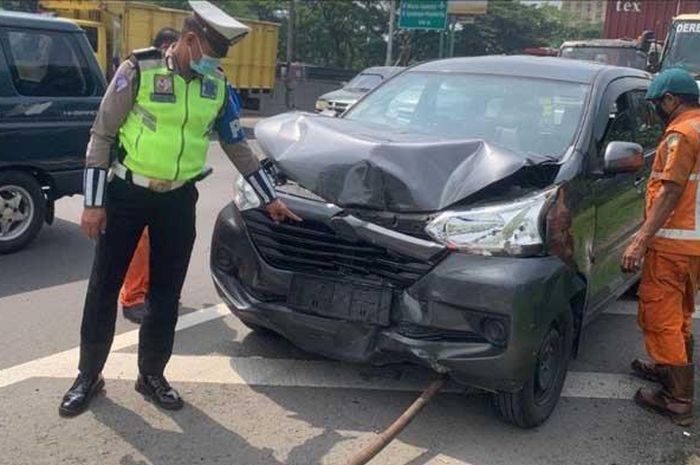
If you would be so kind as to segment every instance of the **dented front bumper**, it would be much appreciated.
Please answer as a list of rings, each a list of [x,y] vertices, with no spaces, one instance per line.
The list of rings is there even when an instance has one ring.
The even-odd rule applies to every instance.
[[[569,312],[569,300],[577,289],[577,277],[567,266],[555,257],[542,257],[526,259],[476,256],[446,251],[432,268],[409,286],[394,289],[388,324],[376,324],[292,310],[287,301],[296,272],[272,266],[254,245],[242,214],[230,204],[219,215],[212,240],[211,271],[217,290],[236,316],[246,322],[274,330],[304,350],[342,360],[380,364],[407,362],[422,364],[468,385],[488,390],[516,391],[532,376],[537,349],[549,325],[563,312]],[[369,235],[364,239],[404,252],[428,256],[431,248],[425,242],[417,243],[413,238],[361,222],[351,225],[357,235]],[[294,198],[284,199],[301,217],[330,222],[336,213],[331,206]]]

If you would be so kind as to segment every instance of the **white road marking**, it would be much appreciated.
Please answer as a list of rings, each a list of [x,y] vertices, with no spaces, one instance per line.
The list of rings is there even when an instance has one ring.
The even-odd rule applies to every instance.
[[[63,377],[73,377],[77,372],[77,364],[79,353],[79,347],[68,350],[0,370],[0,388],[22,381],[31,377],[35,377],[37,372],[43,372],[55,364],[71,364],[70,369],[65,366]],[[229,314],[229,310],[224,303],[192,312],[180,317],[175,331],[186,329]],[[132,346],[138,343],[139,330],[133,330],[115,336],[112,346],[112,352]]]
[[[243,358],[220,356],[188,356],[174,355],[168,364],[167,373],[168,379],[174,382],[186,382],[278,387],[334,388],[391,391],[419,391],[425,388],[431,377],[426,371],[412,369],[398,370],[395,376],[371,376],[367,366],[331,361],[310,361],[283,359]],[[562,396],[576,398],[617,399],[630,399],[636,390],[646,384],[630,376],[610,373],[580,372],[569,372]],[[22,373],[22,380],[32,377],[69,378],[75,374],[76,354],[65,352],[44,363],[35,365]],[[134,381],[138,373],[136,353],[112,353],[103,372],[106,379]],[[464,392],[464,388],[456,384],[448,385],[447,392]]]
[[[419,391],[425,388],[432,375],[428,370],[408,369],[395,369],[386,376],[380,371],[372,371],[368,366],[330,361],[317,361],[261,358],[257,357],[191,356],[173,355],[167,369],[167,377],[174,382],[186,382],[260,386],[288,387],[332,388],[395,391]],[[610,373],[569,372],[563,392],[564,397],[607,399],[629,399],[643,383],[630,376]],[[71,378],[75,376],[79,352],[78,347],[8,368],[0,371],[0,388],[36,377],[59,378]],[[135,380],[137,375],[137,355],[132,353],[121,353],[116,351],[138,344],[138,329],[115,336],[111,353],[103,374],[107,379],[124,380]],[[177,330],[183,330],[228,315],[229,311],[224,303],[184,315],[179,319]],[[456,384],[449,384],[446,392],[464,392],[464,388]]]
[[[420,391],[426,388],[432,375],[422,370],[408,369],[399,371],[397,376],[368,376],[367,366],[329,361],[310,361],[281,359],[241,358],[221,356],[176,356],[171,357],[167,370],[168,379],[174,382],[187,382],[276,387],[294,387],[396,391]],[[564,397],[606,399],[630,399],[636,390],[646,384],[630,376],[610,373],[580,372],[569,372],[562,396]],[[134,381],[137,375],[137,355],[130,353],[112,353],[103,373],[107,379]],[[65,357],[55,361],[42,372],[36,372],[34,376],[57,378],[71,377],[75,369],[75,359]],[[464,392],[465,388],[455,384],[447,386],[446,392]]]

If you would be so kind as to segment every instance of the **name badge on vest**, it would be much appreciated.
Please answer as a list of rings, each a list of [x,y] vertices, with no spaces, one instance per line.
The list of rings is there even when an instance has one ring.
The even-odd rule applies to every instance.
[[[159,102],[175,102],[174,83],[172,75],[154,75],[154,91],[151,95],[151,100]]]
[[[205,77],[202,81],[201,90],[201,97],[211,99],[216,99],[218,91],[218,85],[216,81]]]

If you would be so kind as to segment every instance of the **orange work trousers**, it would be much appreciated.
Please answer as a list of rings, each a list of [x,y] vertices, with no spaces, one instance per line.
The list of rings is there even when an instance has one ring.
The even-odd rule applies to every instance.
[[[130,307],[144,303],[149,289],[150,268],[149,264],[150,252],[150,241],[147,226],[143,232],[135,250],[126,275],[119,297],[119,301],[123,307]]]
[[[684,365],[688,363],[685,341],[692,335],[692,315],[695,309],[695,295],[700,274],[700,256],[681,255],[649,249],[646,253],[639,290],[638,323],[643,332],[646,349],[653,361],[659,364],[676,365]]]

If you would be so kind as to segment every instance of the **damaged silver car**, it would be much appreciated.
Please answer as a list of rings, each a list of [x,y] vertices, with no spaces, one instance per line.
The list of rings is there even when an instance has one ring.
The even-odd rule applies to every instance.
[[[651,77],[644,71],[555,58],[521,57],[476,57],[436,61],[412,67],[380,85],[340,118],[292,112],[261,121],[254,130],[279,195],[305,221],[275,224],[260,207],[257,197],[241,177],[234,201],[220,212],[212,241],[211,270],[218,291],[236,316],[251,328],[275,331],[305,350],[337,359],[375,364],[409,362],[425,365],[462,383],[492,392],[495,408],[506,419],[524,428],[539,425],[551,415],[561,393],[570,357],[576,353],[585,327],[602,309],[632,285],[637,277],[620,273],[619,261],[625,245],[642,220],[645,183],[661,127],[644,96]]]

